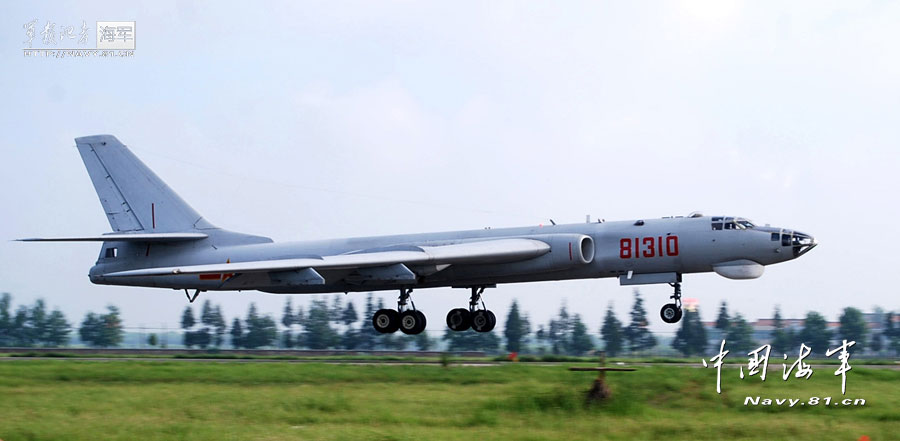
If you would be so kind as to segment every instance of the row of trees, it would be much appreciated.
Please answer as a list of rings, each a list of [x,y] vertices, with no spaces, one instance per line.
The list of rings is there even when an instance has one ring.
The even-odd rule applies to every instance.
[[[72,328],[63,313],[58,308],[48,312],[44,299],[39,299],[31,306],[21,305],[11,314],[12,300],[11,294],[3,293],[0,297],[0,347],[55,347],[64,346],[69,343]],[[78,331],[81,341],[88,345],[102,347],[117,346],[122,342],[124,333],[118,309],[110,305],[106,314],[87,313]]]
[[[16,309],[15,313],[11,313],[12,299],[10,294],[4,292],[0,297],[0,346],[10,346],[27,347],[40,346],[53,347],[67,344],[71,330],[69,324],[60,310],[56,309],[48,313],[45,302],[41,299],[37,300],[30,308],[22,304]]]
[[[228,345],[237,348],[273,347],[322,349],[333,348],[356,349],[433,349],[437,342],[425,332],[416,336],[376,333],[368,321],[375,311],[385,307],[381,299],[375,300],[371,292],[366,299],[365,310],[359,315],[353,302],[343,302],[341,296],[334,296],[330,303],[324,299],[314,299],[306,309],[293,306],[291,298],[287,298],[280,321],[281,330],[272,315],[262,314],[251,304],[244,319],[235,316],[229,327],[220,307],[205,300],[197,316],[189,304],[180,316],[184,345],[188,347],[219,348]],[[498,329],[487,333],[445,331],[442,337],[449,351],[471,350],[525,352],[582,355],[596,348],[588,326],[579,314],[571,314],[564,304],[554,318],[533,330],[530,319],[514,300],[509,310],[502,332]],[[856,341],[856,351],[867,347],[875,352],[886,350],[900,354],[900,327],[895,325],[893,313],[884,314],[884,331],[870,335],[863,313],[855,308],[844,308],[838,329],[829,329],[825,318],[817,312],[808,312],[801,327],[784,321],[777,307],[772,322],[771,344],[773,353],[779,354],[797,351],[802,342],[821,355],[836,338]],[[71,327],[59,309],[48,312],[43,299],[29,307],[21,305],[11,314],[11,295],[3,294],[0,298],[0,346],[62,346],[68,344]],[[685,309],[683,318],[671,344],[672,348],[687,356],[705,354],[710,340],[726,339],[728,348],[737,352],[752,350],[761,344],[754,341],[753,328],[741,314],[731,314],[723,301],[711,332],[702,324],[698,307]],[[611,356],[626,352],[637,353],[657,347],[658,339],[649,331],[647,314],[641,295],[636,290],[627,325],[619,320],[610,304],[599,330],[600,346]],[[123,340],[122,322],[117,308],[110,305],[105,313],[88,313],[77,330],[83,344],[100,347],[118,346]],[[158,341],[155,334],[147,340],[152,346]]]

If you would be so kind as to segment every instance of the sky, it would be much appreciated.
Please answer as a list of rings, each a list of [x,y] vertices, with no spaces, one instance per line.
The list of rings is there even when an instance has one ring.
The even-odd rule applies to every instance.
[[[893,193],[900,187],[900,110],[899,3],[877,1],[749,2],[701,1],[677,2],[215,2],[4,2],[0,16],[0,97],[0,155],[0,292],[11,292],[15,304],[31,304],[40,297],[75,321],[112,303],[120,307],[126,326],[176,327],[186,301],[181,291],[92,285],[86,276],[100,249],[96,243],[19,243],[12,238],[100,234],[110,228],[73,142],[76,136],[107,133],[117,136],[212,224],[232,230],[265,235],[280,241],[471,229],[579,222],[585,219],[625,220],[689,214],[733,215],[813,234],[821,245],[801,259],[769,267],[760,279],[734,282],[714,274],[685,275],[684,296],[698,300],[703,320],[713,320],[721,300],[750,319],[769,317],[777,304],[785,317],[801,317],[813,309],[835,321],[844,307],[900,309],[893,277],[898,261],[892,242],[900,212]],[[564,303],[596,332],[609,304],[624,321],[632,303],[632,290],[613,279],[502,285],[484,295],[501,325],[514,298],[536,323],[546,323]],[[137,22],[133,58],[24,58],[25,23],[76,27],[105,20]],[[428,332],[443,333],[446,311],[467,304],[467,291],[446,288],[416,291],[414,301],[429,316]],[[228,318],[244,314],[250,302],[279,318],[286,296],[250,292],[206,292],[200,297],[221,304]],[[655,332],[675,332],[655,317],[671,291],[665,284],[640,287]],[[361,311],[365,293],[346,295]],[[304,305],[318,296],[294,295],[293,303]],[[51,49],[36,36],[33,47]],[[380,294],[390,305],[397,293]]]

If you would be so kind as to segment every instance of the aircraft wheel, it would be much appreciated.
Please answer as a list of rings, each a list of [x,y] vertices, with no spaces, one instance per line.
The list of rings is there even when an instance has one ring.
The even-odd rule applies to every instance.
[[[373,327],[380,333],[392,333],[397,331],[400,326],[400,315],[396,310],[390,309],[381,309],[374,314],[372,319]]]
[[[425,330],[427,322],[426,316],[422,312],[418,311],[414,311],[417,316],[419,317],[418,324],[416,331],[414,334],[419,334]]]
[[[424,314],[418,311],[408,310],[400,314],[399,323],[399,330],[405,334],[413,335],[421,333],[425,327],[425,318]]]
[[[663,321],[670,324],[677,323],[681,319],[683,315],[683,310],[673,303],[671,303],[663,306],[660,312],[660,315]]]
[[[481,310],[473,312],[471,328],[477,332],[488,332],[492,330],[496,322],[495,316],[492,312],[485,310]]]
[[[466,331],[471,325],[471,315],[468,309],[461,308],[457,308],[452,310],[447,314],[446,321],[448,328],[454,331]]]

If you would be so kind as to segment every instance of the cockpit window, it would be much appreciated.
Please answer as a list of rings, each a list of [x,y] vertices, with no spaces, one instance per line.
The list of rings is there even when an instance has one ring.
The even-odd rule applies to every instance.
[[[753,223],[746,219],[733,217],[711,217],[711,224],[712,230],[741,230],[750,229],[756,227]]]

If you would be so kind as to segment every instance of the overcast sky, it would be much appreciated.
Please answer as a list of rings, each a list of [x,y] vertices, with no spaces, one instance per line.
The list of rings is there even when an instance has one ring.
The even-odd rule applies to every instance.
[[[741,216],[814,234],[821,246],[799,260],[768,267],[762,279],[735,282],[710,273],[685,276],[685,297],[698,299],[704,320],[713,320],[720,300],[751,318],[770,317],[776,304],[791,318],[815,309],[834,321],[843,307],[900,309],[895,283],[900,155],[900,4],[893,2],[709,2],[494,2],[316,2],[147,2],[142,4],[35,2],[4,3],[0,17],[0,89],[5,104],[0,110],[0,238],[98,234],[110,229],[72,138],[105,132],[116,135],[214,225],[290,240],[529,225],[584,221],[585,215],[612,220],[662,217],[693,212]],[[186,301],[179,291],[91,285],[86,274],[100,252],[98,243],[29,244],[0,241],[0,291],[11,292],[17,305],[41,298],[65,311],[72,323],[110,303],[121,307],[127,326],[175,326]],[[563,301],[596,332],[608,303],[626,320],[632,290],[611,279],[499,286],[484,297],[503,322],[509,302],[517,298],[535,322],[546,322]],[[77,28],[104,20],[137,21],[135,57],[122,59],[24,58],[25,24],[35,19]],[[468,292],[449,288],[416,291],[416,305],[429,315],[429,331],[442,332],[445,312],[466,303]],[[254,292],[201,294],[223,306],[228,317],[244,314],[250,301],[280,318],[284,296]],[[671,290],[667,285],[641,287],[654,331],[675,329],[657,318]],[[349,294],[360,310],[366,294]],[[296,295],[293,303],[306,304],[313,296]]]

